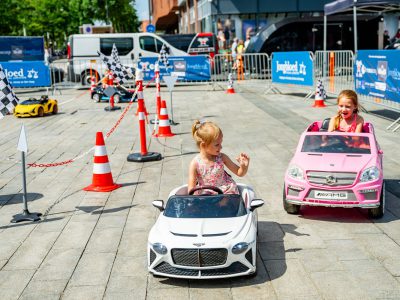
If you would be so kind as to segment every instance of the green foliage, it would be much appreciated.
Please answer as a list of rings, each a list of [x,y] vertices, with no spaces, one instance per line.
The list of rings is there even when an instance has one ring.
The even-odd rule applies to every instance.
[[[65,45],[66,39],[69,35],[79,33],[79,26],[86,24],[94,24],[95,21],[101,21],[113,24],[114,32],[137,32],[139,24],[133,5],[135,1],[127,0],[22,0],[0,0],[0,35],[9,36],[23,35],[25,29],[27,36],[44,36],[47,44],[50,41],[56,44],[57,49]]]

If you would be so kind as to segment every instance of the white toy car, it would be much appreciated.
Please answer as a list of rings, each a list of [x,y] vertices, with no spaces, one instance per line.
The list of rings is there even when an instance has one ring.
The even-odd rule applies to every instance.
[[[195,188],[188,194],[186,185],[177,188],[172,191],[165,206],[163,200],[153,200],[153,206],[157,207],[161,212],[148,237],[148,270],[155,275],[180,278],[202,279],[223,278],[255,274],[256,270],[257,246],[257,214],[255,209],[263,205],[264,201],[260,199],[254,199],[255,193],[248,185],[238,184],[240,195],[230,194],[224,194],[216,187],[209,186]],[[197,190],[211,190],[218,191],[218,194],[210,195],[192,195]]]

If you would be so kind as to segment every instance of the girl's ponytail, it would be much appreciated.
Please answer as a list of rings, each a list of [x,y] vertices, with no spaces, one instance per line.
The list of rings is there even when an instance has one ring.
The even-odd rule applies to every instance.
[[[192,136],[195,137],[196,132],[199,127],[200,123],[201,124],[199,120],[195,120],[195,121],[192,126]]]

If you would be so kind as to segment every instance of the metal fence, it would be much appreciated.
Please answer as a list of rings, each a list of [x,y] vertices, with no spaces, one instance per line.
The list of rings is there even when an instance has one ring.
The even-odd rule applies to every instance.
[[[326,91],[331,94],[335,95],[335,96],[339,94],[341,90],[348,89],[354,89],[354,81],[353,70],[354,56],[352,51],[343,50],[345,51],[316,51],[314,58],[314,72],[316,80],[322,80]]]
[[[211,60],[211,73],[212,81],[216,82],[219,81],[227,81],[229,74],[232,74],[234,80],[248,80],[252,79],[265,80],[269,80],[271,76],[270,60],[268,55],[264,53],[247,54],[245,53],[240,56],[235,58],[230,54],[219,54],[215,55],[213,60]]]

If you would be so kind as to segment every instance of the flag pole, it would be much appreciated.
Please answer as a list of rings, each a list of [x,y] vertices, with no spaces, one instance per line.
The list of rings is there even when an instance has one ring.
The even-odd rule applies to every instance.
[[[40,220],[41,213],[33,213],[29,212],[28,208],[27,199],[26,176],[26,170],[25,153],[27,153],[27,144],[25,132],[24,123],[21,128],[21,130],[17,149],[21,151],[22,169],[23,192],[22,196],[23,200],[23,213],[14,215],[12,220],[10,221],[13,223],[17,223],[23,221],[36,221]]]

